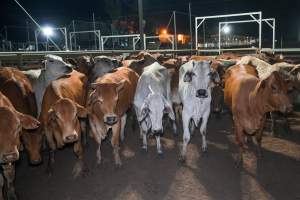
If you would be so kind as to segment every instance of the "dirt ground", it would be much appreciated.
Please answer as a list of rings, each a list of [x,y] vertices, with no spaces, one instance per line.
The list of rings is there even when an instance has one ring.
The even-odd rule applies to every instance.
[[[289,120],[292,126],[292,133],[288,134],[282,132],[278,137],[265,136],[263,140],[263,158],[256,159],[255,148],[250,146],[250,151],[246,154],[244,168],[240,169],[235,167],[235,159],[238,149],[234,142],[234,138],[232,134],[232,122],[228,114],[219,119],[211,116],[208,127],[208,153],[204,154],[201,151],[201,138],[199,132],[195,132],[188,147],[188,155],[186,165],[178,162],[182,138],[182,130],[179,137],[174,137],[170,131],[166,130],[165,136],[162,140],[164,151],[164,157],[159,157],[156,153],[156,148],[154,140],[150,140],[148,154],[143,154],[140,149],[141,144],[138,129],[132,130],[129,120],[127,125],[125,142],[121,145],[123,166],[120,170],[114,166],[111,146],[107,139],[102,146],[102,154],[103,162],[100,166],[96,166],[95,155],[96,147],[94,141],[89,140],[89,145],[85,153],[85,158],[89,171],[82,177],[76,179],[72,178],[72,170],[75,159],[72,148],[68,147],[56,153],[56,162],[53,176],[49,178],[46,174],[46,153],[44,157],[44,164],[37,167],[28,166],[27,159],[24,153],[17,165],[16,188],[20,200],[101,200],[119,199],[132,200],[154,200],[167,199],[178,200],[187,199],[191,200],[195,199],[204,200],[208,199],[223,200],[252,200],[278,199],[287,200],[300,199],[300,113]]]

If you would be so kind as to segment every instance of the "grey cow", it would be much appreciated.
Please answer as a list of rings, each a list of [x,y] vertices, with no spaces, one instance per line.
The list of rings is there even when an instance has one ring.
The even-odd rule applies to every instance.
[[[171,103],[171,98],[170,83],[171,77],[166,68],[156,62],[143,69],[145,70],[140,77],[138,83],[134,100],[134,106],[140,127],[141,135],[143,139],[143,144],[142,148],[147,152],[147,135],[151,134],[155,135],[157,144],[157,153],[162,154],[160,138],[163,132],[163,117],[164,113],[168,113],[169,118],[172,120],[174,130],[176,133],[175,117]]]
[[[210,66],[211,62],[207,61],[194,61],[192,60],[187,63],[181,66],[179,73],[179,92],[180,100],[183,105],[182,117],[183,127],[183,145],[180,159],[184,162],[186,158],[187,144],[189,143],[190,139],[191,132],[193,132],[193,127],[198,125],[201,121],[200,131],[202,135],[202,150],[205,151],[207,150],[206,134],[207,122],[210,114],[211,94],[211,89],[213,86],[213,82],[211,79],[211,68]],[[215,79],[220,79],[217,75]]]
[[[65,62],[63,60],[61,57],[53,55],[46,55],[45,58],[44,64],[44,68],[36,70],[33,70],[23,71],[24,74],[27,75],[31,82],[34,90],[38,109],[38,117],[41,111],[41,106],[44,93],[47,86],[54,80],[58,79],[58,78],[71,72],[72,70],[72,65]]]

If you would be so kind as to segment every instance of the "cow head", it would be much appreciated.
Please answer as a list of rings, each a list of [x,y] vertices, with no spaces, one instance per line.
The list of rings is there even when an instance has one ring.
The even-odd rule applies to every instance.
[[[16,161],[19,157],[19,153],[18,148],[20,144],[20,136],[22,132],[22,129],[28,129],[26,130],[36,129],[38,128],[40,123],[35,119],[31,116],[20,113],[7,107],[0,107],[0,119],[1,117],[0,124],[0,163],[8,163]]]
[[[209,96],[213,81],[212,80],[212,73],[210,65],[212,63],[209,61],[190,61],[190,62],[186,64],[191,65],[192,65],[190,69],[184,74],[183,80],[184,82],[188,82],[193,86],[196,91],[196,97],[201,98],[206,98]]]
[[[27,151],[28,151],[29,159],[30,164],[35,165],[37,165],[41,163],[42,162],[41,151],[40,153],[43,143],[43,135],[37,130],[23,130],[22,133],[22,143]]]
[[[265,79],[260,81],[258,90],[263,94],[263,96],[267,101],[265,106],[271,111],[289,112],[292,111],[292,105],[290,102],[288,95],[288,85],[285,81],[276,70],[274,73],[273,71],[269,77]]]
[[[60,76],[72,72],[72,65],[65,62],[63,60],[61,57],[53,55],[46,55],[45,57],[46,59],[44,63],[45,63],[45,69],[44,69],[47,73],[48,74],[56,76]]]
[[[162,94],[153,92],[150,86],[149,87],[150,93],[144,101],[143,106],[142,104],[140,116],[138,120],[141,124],[144,120],[146,125],[145,129],[150,130],[154,134],[161,134],[163,131],[163,126],[162,124],[163,116],[166,112],[172,120],[175,120],[175,116],[171,105],[165,98]]]
[[[87,116],[87,110],[83,107],[75,102],[67,98],[64,98],[59,100],[52,106],[48,112],[48,124],[47,124],[49,129],[54,132],[55,139],[60,143],[60,147],[63,143],[72,143],[78,140],[78,139],[80,135],[80,125],[78,117],[79,118],[86,118]]]
[[[94,61],[90,56],[84,55],[86,56],[81,56],[75,59],[71,58],[67,59],[67,61],[71,64],[76,67],[76,70],[86,75],[89,75],[94,66]]]
[[[116,110],[117,105],[119,97],[119,94],[123,89],[126,81],[124,80],[117,83],[96,83],[92,84],[92,88],[94,89],[94,92],[90,95],[89,104],[93,104],[93,106],[95,106],[102,112],[104,116],[103,120],[106,125],[111,126],[115,124],[119,121],[119,117]]]

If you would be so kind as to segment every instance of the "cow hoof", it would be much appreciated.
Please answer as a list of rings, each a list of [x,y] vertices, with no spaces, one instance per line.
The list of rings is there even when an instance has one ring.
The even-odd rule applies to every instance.
[[[181,155],[179,159],[179,162],[183,164],[186,162],[186,156]]]
[[[47,167],[46,171],[46,175],[47,174],[49,178],[52,177],[53,173],[53,168],[51,167]]]
[[[75,179],[81,175],[82,173],[83,167],[83,163],[81,162],[77,162],[79,163],[76,163],[74,167],[72,172],[73,176]]]
[[[148,151],[147,148],[142,147],[141,150],[142,155],[143,154],[147,154]]]
[[[116,162],[115,165],[116,169],[118,169],[122,168],[122,165],[121,160],[120,162]]]
[[[8,192],[7,195],[8,199],[11,200],[18,200],[17,195],[16,196],[15,192]]]
[[[206,145],[205,147],[202,147],[202,151],[203,153],[207,153],[208,149]]]
[[[235,166],[237,169],[241,169],[243,165],[243,160],[241,159],[237,159],[235,162]]]
[[[161,159],[164,155],[165,154],[161,151],[158,151],[157,154]]]

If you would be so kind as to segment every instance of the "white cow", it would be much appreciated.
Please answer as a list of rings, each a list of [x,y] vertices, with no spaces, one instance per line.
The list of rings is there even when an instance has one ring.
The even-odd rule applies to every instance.
[[[139,123],[140,127],[141,135],[143,138],[143,149],[147,152],[147,135],[151,134],[155,135],[157,144],[157,153],[162,154],[161,144],[160,141],[160,137],[163,132],[163,117],[164,113],[168,113],[168,117],[169,116],[173,123],[173,127],[176,132],[175,117],[171,102],[170,80],[171,80],[170,74],[169,74],[167,69],[159,64],[156,62],[143,69],[145,70],[140,77],[138,83],[134,100],[134,106]]]
[[[45,58],[44,64],[44,68],[36,70],[32,70],[24,71],[22,72],[27,75],[31,82],[34,90],[38,109],[38,116],[40,115],[41,109],[42,101],[45,90],[49,83],[59,78],[60,77],[69,73],[72,71],[72,65],[65,62],[63,60],[61,57],[53,55],[46,55]]]
[[[187,63],[181,66],[179,73],[179,93],[180,99],[183,105],[182,117],[183,125],[183,145],[180,159],[185,162],[186,156],[187,146],[190,140],[191,131],[190,128],[190,124],[197,127],[201,120],[200,132],[202,135],[202,149],[204,152],[207,151],[206,133],[207,126],[207,122],[210,114],[211,94],[211,89],[213,85],[211,78],[211,69],[209,61],[194,61],[192,60]]]

